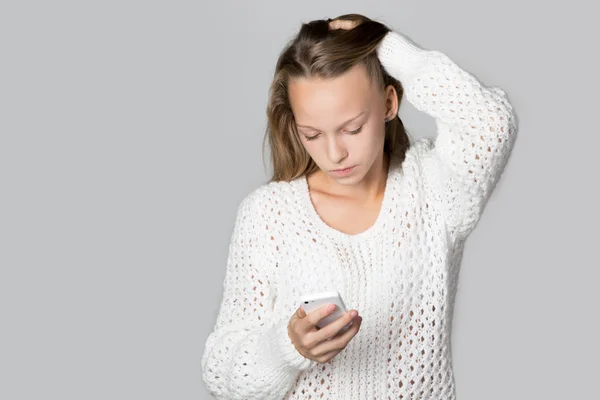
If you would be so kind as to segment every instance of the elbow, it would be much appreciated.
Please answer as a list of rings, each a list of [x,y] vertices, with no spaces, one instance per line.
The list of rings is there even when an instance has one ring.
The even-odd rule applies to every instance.
[[[499,89],[500,98],[495,107],[496,111],[496,126],[498,130],[499,139],[501,139],[505,142],[505,146],[510,146],[516,137],[517,131],[517,116],[514,108],[508,99],[505,93]]]
[[[498,170],[503,168],[509,157],[513,147],[516,137],[517,128],[516,121],[516,116],[510,104],[505,102],[495,104],[495,112],[488,114],[489,122],[484,128],[487,132],[480,132],[481,139],[487,138],[485,146],[481,149],[484,155],[483,157],[488,159],[488,163],[496,173]]]

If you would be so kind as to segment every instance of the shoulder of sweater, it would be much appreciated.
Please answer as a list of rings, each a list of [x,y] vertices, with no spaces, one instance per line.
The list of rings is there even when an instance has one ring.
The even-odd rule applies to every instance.
[[[293,182],[283,181],[275,182],[277,181],[271,181],[261,185],[250,192],[242,199],[240,207],[247,207],[254,211],[257,211],[273,204],[278,204],[279,201],[286,198],[289,199],[293,196]]]
[[[424,137],[424,138],[415,139],[411,138],[409,149],[406,151],[404,159],[401,164],[395,162],[393,174],[391,182],[395,189],[399,191],[398,194],[405,192],[409,187],[416,191],[418,187],[425,189],[431,186],[431,178],[436,179],[432,174],[432,167],[434,163],[435,140],[431,138]]]
[[[405,155],[405,158],[402,164],[402,168],[406,174],[411,170],[418,173],[422,172],[422,170],[427,164],[432,157],[435,146],[435,142],[433,138],[423,137],[425,138],[411,139],[411,144]]]

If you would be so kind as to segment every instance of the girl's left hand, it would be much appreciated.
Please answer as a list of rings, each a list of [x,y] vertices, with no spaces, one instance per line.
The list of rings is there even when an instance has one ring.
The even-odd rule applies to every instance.
[[[334,30],[339,29],[349,30],[357,26],[360,22],[361,21],[341,20],[334,20],[329,22],[329,26],[330,30]]]

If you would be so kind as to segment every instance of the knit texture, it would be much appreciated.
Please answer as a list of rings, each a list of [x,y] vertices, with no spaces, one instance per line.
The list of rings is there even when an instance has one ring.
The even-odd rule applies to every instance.
[[[497,87],[486,87],[441,52],[423,49],[401,34],[392,31],[385,36],[378,49],[378,56],[386,71],[402,82],[407,100],[436,119],[438,137],[413,140],[402,162],[398,157],[391,158],[381,210],[374,224],[364,232],[350,235],[330,227],[320,218],[312,204],[306,176],[287,182],[273,182],[262,185],[245,197],[239,206],[229,249],[222,301],[214,329],[207,339],[202,359],[203,378],[210,393],[218,399],[336,399],[455,399],[455,384],[452,366],[451,332],[458,273],[464,242],[475,226],[508,160],[516,135],[515,115],[505,93]],[[344,350],[327,363],[321,364],[303,357],[296,349],[287,332],[287,324],[300,303],[301,294],[339,290],[348,308],[356,308],[363,318],[360,330]]]

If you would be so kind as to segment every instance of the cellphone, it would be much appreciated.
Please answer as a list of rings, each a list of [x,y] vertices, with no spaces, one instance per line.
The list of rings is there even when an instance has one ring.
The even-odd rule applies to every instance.
[[[301,305],[307,315],[312,312],[328,304],[335,304],[336,308],[333,312],[322,319],[315,325],[319,328],[322,328],[333,322],[346,313],[347,311],[345,304],[339,292],[335,291],[330,292],[324,292],[308,294],[301,297]],[[350,328],[353,323],[352,321],[340,330],[340,333],[344,332]]]

